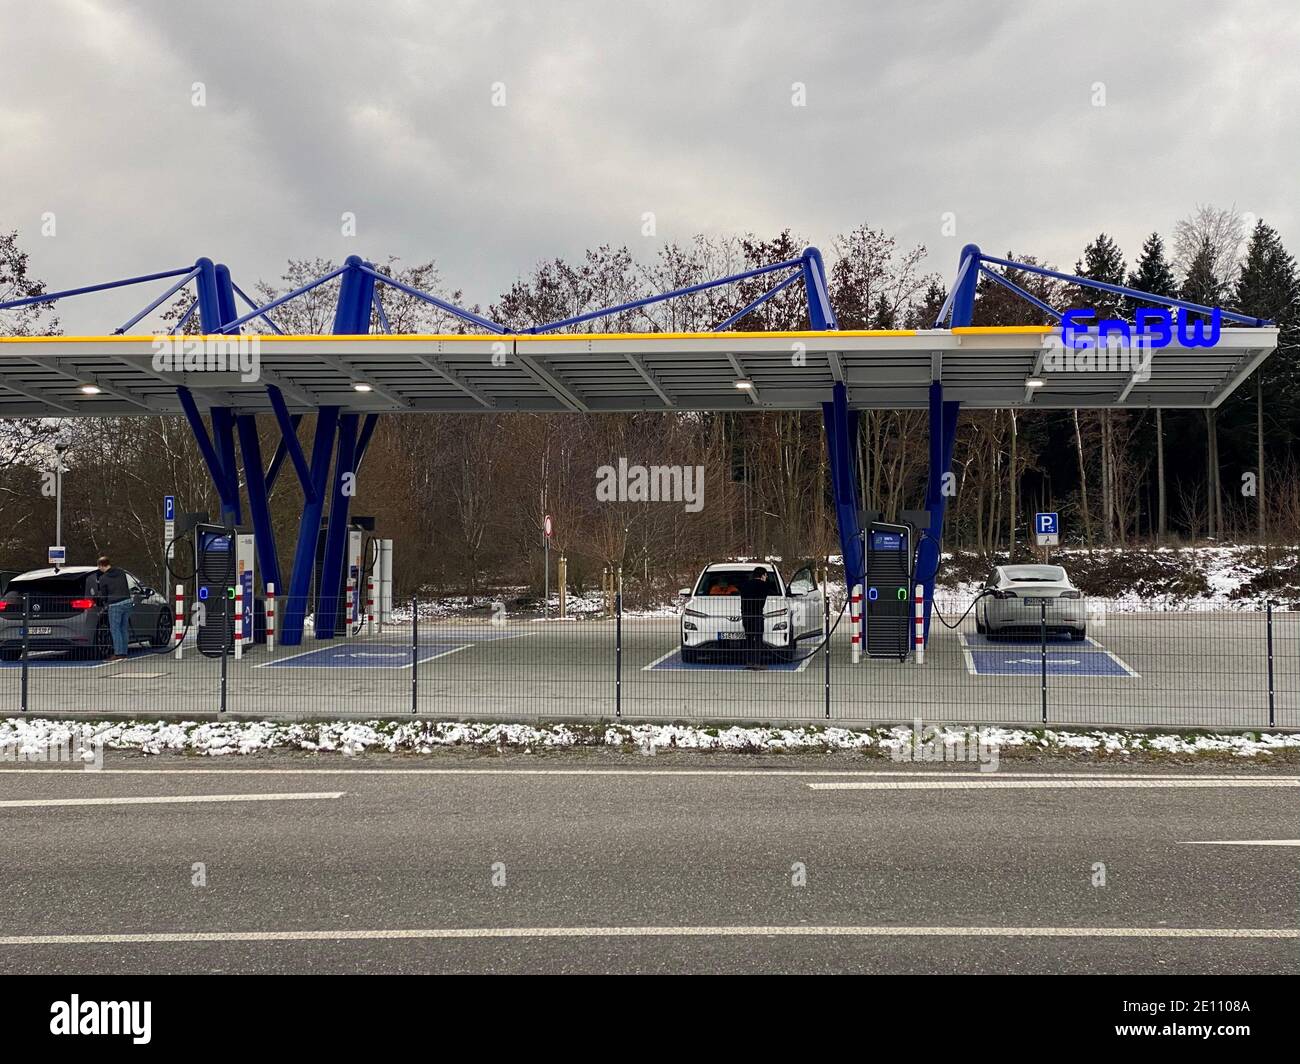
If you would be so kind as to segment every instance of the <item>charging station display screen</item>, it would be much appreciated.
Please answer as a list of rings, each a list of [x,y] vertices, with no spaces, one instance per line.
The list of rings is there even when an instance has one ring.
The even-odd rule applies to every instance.
[[[911,650],[911,557],[909,529],[905,526],[877,527],[873,526],[868,533],[866,557],[865,645],[868,656],[902,658]]]

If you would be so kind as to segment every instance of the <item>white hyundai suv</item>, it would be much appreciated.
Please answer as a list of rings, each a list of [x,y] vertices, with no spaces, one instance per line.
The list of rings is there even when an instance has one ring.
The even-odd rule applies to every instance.
[[[787,659],[796,657],[798,641],[811,637],[820,637],[823,630],[824,604],[823,590],[816,585],[810,565],[798,569],[787,586],[776,566],[769,563],[746,563],[731,562],[709,564],[703,569],[694,587],[681,589],[681,659],[687,663],[697,662],[705,651],[743,648],[747,641],[743,622],[741,589],[757,568],[765,570],[770,590],[763,605],[762,645]]]

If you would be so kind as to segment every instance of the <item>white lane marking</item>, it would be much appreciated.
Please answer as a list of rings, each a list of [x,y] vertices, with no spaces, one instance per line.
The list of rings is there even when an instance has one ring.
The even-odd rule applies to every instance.
[[[130,805],[177,803],[208,803],[258,801],[277,801],[335,799],[342,797],[346,792],[289,792],[283,793],[229,794],[223,795],[186,795],[62,798],[0,800],[0,808],[22,808],[68,806]]]
[[[0,767],[0,774],[57,775],[70,773],[86,778],[110,775],[263,775],[418,775],[555,776],[812,777],[876,777],[907,781],[923,777],[959,781],[964,778],[980,783],[989,779],[989,775],[975,770],[926,771],[890,770],[708,769],[448,768],[366,768],[358,767],[258,768],[109,768],[88,772],[79,764],[65,769]],[[1300,785],[1300,776],[1258,776],[1199,774],[1195,775],[1061,772],[1047,773],[998,772],[996,779],[1087,780],[1181,780],[1244,781],[1265,780]]]
[[[815,790],[964,789],[985,789],[989,790],[1019,788],[1060,789],[1142,788],[1150,789],[1183,788],[1300,787],[1300,778],[1265,779],[1189,778],[1166,779],[1101,778],[1060,780],[990,778],[974,778],[963,780],[933,781],[893,781],[808,783],[808,787]]]
[[[111,934],[28,935],[0,936],[0,946],[129,944],[426,939],[603,938],[614,937],[930,937],[1051,938],[1300,939],[1300,929],[1286,928],[1055,927],[905,926],[799,926],[642,926],[459,928],[286,931],[170,932]]]
[[[1232,846],[1267,846],[1300,847],[1300,840],[1208,840],[1204,841],[1189,841],[1179,842],[1183,845]]]

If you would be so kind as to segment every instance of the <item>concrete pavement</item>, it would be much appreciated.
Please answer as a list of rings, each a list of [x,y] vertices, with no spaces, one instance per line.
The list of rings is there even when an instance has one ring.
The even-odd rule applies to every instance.
[[[1295,771],[1017,768],[986,775],[964,766],[817,768],[814,759],[662,757],[607,765],[590,756],[512,756],[477,762],[268,758],[228,763],[110,758],[107,772],[29,768],[0,772],[0,801],[179,797],[191,801],[0,807],[0,972],[419,971],[1300,972],[1300,848],[1250,843],[1297,839]],[[822,789],[827,782],[908,783],[914,789]],[[162,935],[162,942],[109,942],[123,935]],[[277,941],[275,935],[324,932],[320,940]],[[1115,781],[1104,787],[1052,786],[1080,781]],[[198,932],[210,941],[171,941]]]

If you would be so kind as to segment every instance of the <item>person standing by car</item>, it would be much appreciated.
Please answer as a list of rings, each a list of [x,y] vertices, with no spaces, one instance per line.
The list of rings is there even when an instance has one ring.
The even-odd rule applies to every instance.
[[[741,582],[740,592],[742,601],[741,612],[746,638],[746,656],[748,660],[745,668],[754,669],[766,669],[761,659],[762,652],[763,616],[764,607],[769,593],[769,585],[767,579],[767,570],[761,567],[755,567],[748,578]]]
[[[97,560],[97,573],[91,577],[89,590],[92,597],[105,603],[109,629],[113,646],[113,654],[109,661],[126,660],[129,650],[129,619],[133,604],[129,591],[127,577],[124,571],[114,566],[108,556],[101,555]]]

